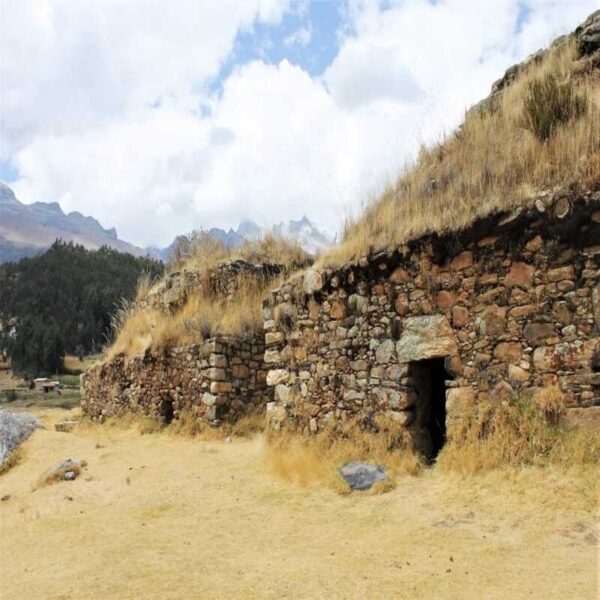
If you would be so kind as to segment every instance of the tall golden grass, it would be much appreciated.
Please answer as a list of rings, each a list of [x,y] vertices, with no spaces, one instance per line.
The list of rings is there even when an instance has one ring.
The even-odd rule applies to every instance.
[[[403,475],[416,475],[425,464],[425,460],[413,451],[410,439],[405,429],[392,421],[384,423],[378,433],[363,430],[357,422],[350,421],[326,428],[317,435],[308,437],[291,429],[266,433],[265,457],[272,472],[281,479],[304,486],[323,483],[341,493],[347,493],[349,489],[339,474],[339,469],[343,464],[353,461],[364,461],[384,465],[388,471],[389,482],[375,486],[374,493],[386,491],[394,487],[395,477]]]
[[[322,265],[337,265],[367,254],[372,250],[397,245],[426,233],[454,231],[466,227],[475,219],[497,211],[524,205],[533,200],[540,191],[573,184],[585,187],[600,181],[600,81],[595,70],[578,61],[574,44],[566,42],[549,50],[541,62],[533,64],[521,72],[515,82],[485,104],[470,111],[459,129],[433,148],[422,148],[416,161],[359,219],[347,221],[342,244],[321,257]],[[553,103],[554,107],[542,136],[532,133],[531,129],[540,132],[548,115],[534,113]],[[549,81],[558,83],[558,87],[550,85]]]
[[[134,302],[123,301],[116,309],[112,318],[113,342],[107,353],[108,361],[119,354],[132,355],[141,353],[148,349],[181,346],[199,342],[215,335],[251,335],[261,330],[263,322],[262,303],[270,288],[279,286],[281,280],[253,276],[242,273],[237,277],[236,290],[233,297],[226,297],[209,284],[210,273],[222,262],[241,259],[253,264],[269,263],[283,266],[282,277],[311,263],[311,259],[297,243],[270,235],[261,240],[249,242],[239,249],[229,250],[208,236],[201,235],[185,250],[177,253],[178,261],[170,267],[198,272],[206,282],[188,294],[184,304],[173,313],[167,313],[155,307],[142,308],[140,302],[153,288],[147,277],[140,280]]]
[[[441,471],[468,474],[506,467],[539,466],[555,465],[566,468],[600,464],[600,437],[596,431],[583,428],[579,429],[570,428],[563,420],[566,409],[565,398],[557,387],[549,387],[533,395],[524,394],[516,395],[498,404],[486,402],[479,404],[475,409],[453,432],[451,438],[439,455],[437,465]]]

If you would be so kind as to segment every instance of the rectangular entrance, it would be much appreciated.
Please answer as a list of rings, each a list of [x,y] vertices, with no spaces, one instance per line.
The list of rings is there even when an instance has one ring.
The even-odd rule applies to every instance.
[[[446,380],[451,379],[446,370],[444,358],[434,358],[410,363],[410,373],[417,395],[416,411],[417,423],[428,430],[431,440],[431,447],[428,457],[433,462],[446,442]]]

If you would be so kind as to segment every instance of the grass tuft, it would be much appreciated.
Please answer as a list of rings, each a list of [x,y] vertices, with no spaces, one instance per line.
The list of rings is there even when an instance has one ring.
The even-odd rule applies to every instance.
[[[478,405],[472,414],[453,430],[450,440],[440,453],[436,464],[441,471],[470,474],[506,467],[539,466],[557,465],[563,467],[577,467],[596,464],[600,461],[600,440],[594,431],[582,429],[572,430],[562,420],[566,408],[564,397],[557,388],[548,388],[533,395],[515,394],[510,399],[497,404],[485,402]]]

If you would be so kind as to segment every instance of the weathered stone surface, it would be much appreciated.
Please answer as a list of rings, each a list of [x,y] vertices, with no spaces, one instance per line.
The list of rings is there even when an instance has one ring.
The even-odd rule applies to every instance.
[[[398,266],[392,273],[389,278],[389,281],[394,284],[402,284],[410,282],[411,278],[406,270]]]
[[[346,306],[340,301],[338,300],[333,302],[330,312],[330,317],[333,319],[340,320],[345,318],[346,314]]]
[[[452,322],[455,327],[464,327],[468,324],[470,315],[468,310],[466,308],[458,306],[454,306],[452,309]]]
[[[419,317],[407,318],[404,323],[404,330],[400,339],[396,345],[396,350],[398,362],[405,363],[456,354],[458,350],[452,329],[446,318],[442,316]]]
[[[537,346],[543,343],[548,338],[552,337],[555,333],[554,328],[552,325],[545,323],[528,323],[524,329],[524,335],[529,344],[533,346]]]
[[[511,364],[508,368],[509,381],[514,384],[518,384],[527,382],[530,378],[529,372],[520,367],[516,365]]]
[[[459,419],[468,416],[474,407],[476,402],[476,391],[471,387],[450,388],[446,394],[446,413],[448,419]]]
[[[600,284],[593,289],[592,294],[593,315],[597,327],[600,329]]]
[[[480,325],[480,331],[483,336],[494,337],[500,336],[505,331],[506,325],[506,308],[504,308],[493,305],[494,306],[487,307],[481,320]]]
[[[286,383],[289,379],[289,372],[285,369],[274,369],[267,372],[267,385],[271,387],[275,386],[279,384]]]
[[[0,410],[0,466],[4,463],[18,446],[27,439],[38,428],[42,427],[41,422],[35,417],[27,413],[15,412],[7,410]]]
[[[277,344],[283,343],[285,340],[285,334],[282,332],[268,332],[265,336],[265,342],[267,346],[271,346]]]
[[[438,307],[443,310],[447,309],[451,307],[455,304],[456,300],[456,294],[452,292],[448,291],[440,291],[437,295],[436,299]]]
[[[282,362],[282,358],[280,350],[266,350],[264,356],[264,360],[266,364],[276,364]]]
[[[473,255],[471,251],[465,251],[453,258],[450,264],[451,270],[456,271],[461,271],[467,269],[473,265]]]
[[[379,364],[385,364],[389,363],[392,359],[394,355],[395,351],[395,345],[393,341],[388,339],[382,342],[379,346],[376,351],[376,359]]]
[[[505,363],[518,363],[522,356],[522,348],[520,343],[502,342],[495,347],[493,353],[495,358]]]
[[[316,292],[321,290],[323,286],[323,279],[321,273],[314,271],[308,271],[303,278],[303,282],[304,292],[308,294],[312,294]]]
[[[571,280],[575,278],[574,270],[572,265],[569,266],[552,269],[548,271],[548,281],[555,282],[567,280]]]
[[[531,265],[521,262],[513,262],[509,272],[505,279],[504,284],[508,287],[512,287],[517,286],[526,289],[532,288],[533,283],[533,279],[535,272],[535,267]]]
[[[383,466],[366,463],[354,462],[350,462],[341,467],[340,473],[348,485],[352,489],[361,491],[370,489],[375,482],[384,481],[387,479],[385,470]]]

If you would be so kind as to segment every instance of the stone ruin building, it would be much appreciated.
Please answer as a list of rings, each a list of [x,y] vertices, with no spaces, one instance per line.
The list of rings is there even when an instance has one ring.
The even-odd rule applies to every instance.
[[[566,190],[545,193],[529,206],[480,219],[460,232],[427,235],[375,253],[337,269],[310,270],[290,277],[264,300],[264,332],[244,337],[216,337],[188,347],[149,351],[131,358],[121,356],[90,370],[82,379],[84,413],[97,420],[135,410],[168,422],[186,410],[211,423],[234,419],[255,409],[264,411],[271,426],[277,428],[291,422],[309,435],[337,422],[355,421],[377,431],[379,418],[391,419],[412,434],[416,446],[429,456],[435,456],[455,424],[480,401],[498,401],[513,393],[557,384],[565,394],[572,412],[600,410],[600,185],[584,191]],[[282,271],[278,265],[253,266],[241,262],[224,264],[209,275],[212,287],[235,302],[235,282],[240,272],[272,279]],[[194,272],[170,275],[145,301],[167,312],[175,310],[199,280]],[[587,52],[600,52],[600,10],[576,31],[579,46]],[[515,66],[495,85],[496,91],[509,84],[519,69]]]
[[[572,408],[600,405],[600,190],[578,198],[565,193],[536,202],[536,208],[497,215],[474,223],[469,229],[455,234],[427,236],[334,270],[312,271],[286,282],[281,288],[272,292],[266,303],[265,361],[269,367],[268,382],[275,394],[268,407],[269,419],[277,425],[291,418],[308,432],[316,432],[335,420],[359,419],[376,427],[376,417],[381,414],[408,427],[426,453],[435,454],[446,438],[447,429],[479,401],[501,399],[510,393],[558,383]]]
[[[208,337],[199,343],[183,347],[152,349],[134,357],[120,356],[94,367],[82,376],[82,406],[84,413],[93,419],[100,420],[130,412],[137,412],[169,422],[187,410],[201,419],[217,425],[222,419],[233,420],[264,405],[267,401],[266,368],[264,362],[265,346],[263,336],[249,334],[238,336],[220,335]],[[268,283],[284,272],[284,266],[276,264],[252,264],[242,260],[224,262],[207,272],[190,270],[172,273],[151,290],[140,302],[140,308],[155,308],[166,314],[173,314],[184,305],[189,295],[206,285],[214,296],[236,302],[236,289],[248,277]]]

